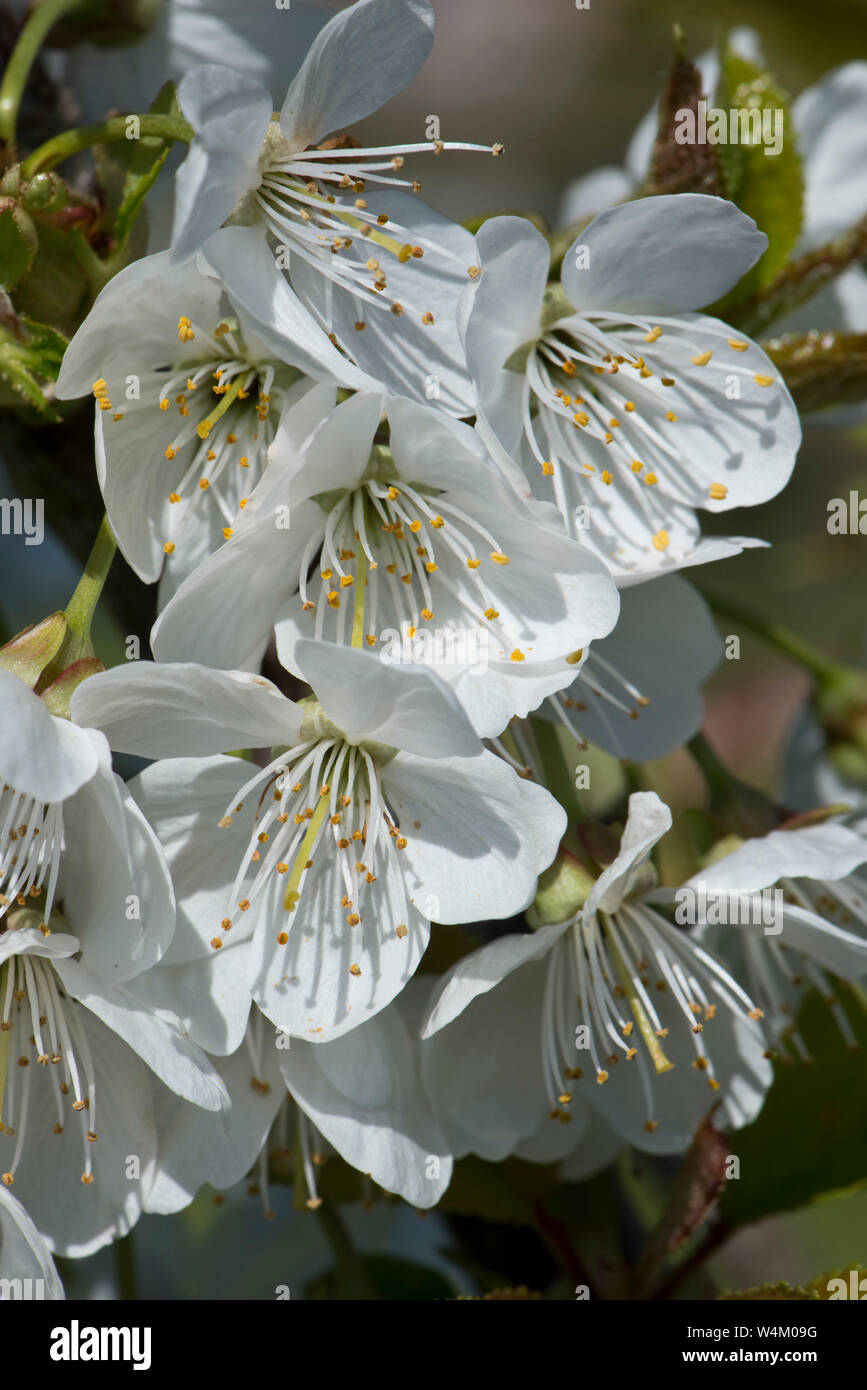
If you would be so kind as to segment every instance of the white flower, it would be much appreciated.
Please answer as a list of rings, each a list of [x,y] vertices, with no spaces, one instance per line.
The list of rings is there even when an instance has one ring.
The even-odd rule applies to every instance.
[[[434,15],[427,0],[361,0],[333,17],[314,41],[275,118],[270,94],[256,81],[218,65],[195,68],[184,76],[178,91],[180,106],[197,134],[177,175],[173,257],[179,261],[203,249],[233,292],[240,259],[227,252],[221,227],[227,220],[247,226],[249,242],[268,237],[276,257],[259,277],[254,294],[259,305],[267,302],[286,268],[295,293],[309,306],[332,341],[391,390],[424,397],[428,380],[434,380],[442,407],[461,415],[473,410],[454,318],[458,294],[478,269],[471,234],[393,189],[421,187],[399,174],[407,154],[455,149],[493,150],[489,147],[431,141],[361,149],[347,136],[325,139],[374,111],[409,82],[430,51]]]
[[[573,677],[565,658],[612,627],[617,613],[617,593],[601,562],[560,531],[555,509],[519,498],[497,473],[473,430],[430,408],[407,400],[360,394],[336,408],[298,452],[290,436],[277,436],[267,477],[249,503],[232,539],[191,577],[162,614],[153,631],[153,650],[160,660],[194,659],[219,668],[257,668],[275,622],[279,659],[297,676],[296,645],[305,637],[370,647],[387,661],[429,664],[450,681],[480,735],[498,735],[514,713],[523,715]],[[390,428],[389,445],[375,444],[384,404]]]
[[[588,1107],[625,1141],[651,1152],[668,1153],[684,1149],[715,1096],[721,1103],[721,1124],[747,1124],[759,1110],[772,1076],[756,1008],[721,962],[649,907],[643,895],[654,879],[648,861],[652,848],[671,826],[671,813],[653,792],[630,796],[629,816],[617,858],[601,873],[578,916],[527,936],[505,936],[460,961],[446,976],[423,1029],[431,1050],[424,1065],[435,1108],[451,1140],[453,1125],[461,1126],[464,1146],[486,1153],[495,1141],[502,1155],[537,1133],[545,1110],[576,1136],[579,1150]],[[609,1152],[615,1141],[603,1132],[594,1137],[594,1161]],[[452,1022],[466,1010],[476,1019],[453,1032]],[[577,1100],[575,1131],[568,1119]]]
[[[327,1145],[384,1189],[423,1209],[435,1205],[451,1180],[452,1160],[418,1078],[420,1042],[401,1013],[408,991],[346,1038],[318,1045],[276,1032],[257,1009],[252,1012],[240,1049],[217,1065],[234,1103],[228,1116],[213,1116],[184,1102],[163,1087],[158,1094],[156,1112],[160,1151],[154,1179],[146,1197],[146,1210],[167,1213],[187,1206],[204,1181],[219,1189],[229,1187],[254,1170],[269,1215],[268,1168],[270,1159],[291,1150],[303,1171],[309,1208],[320,1204],[315,1170]]]
[[[69,921],[87,923],[89,965],[108,979],[124,982],[154,963],[170,945],[174,926],[174,903],[170,879],[158,842],[123,783],[112,773],[110,751],[103,735],[52,715],[28,686],[7,671],[0,671],[0,930],[13,907],[31,907],[47,925],[55,904],[61,902]],[[142,882],[148,884],[148,893],[139,897]]]
[[[166,569],[161,599],[232,532],[238,513],[263,474],[269,445],[282,421],[285,435],[302,440],[336,398],[336,387],[315,384],[298,370],[354,387],[370,383],[324,339],[317,356],[288,345],[304,311],[282,282],[278,283],[268,322],[253,321],[228,300],[219,281],[192,262],[173,268],[165,252],[133,263],[109,282],[67,349],[56,388],[61,399],[94,391],[97,473],[111,523],[125,556],[141,578],[152,583]],[[254,246],[250,268],[257,266]]]
[[[5,1281],[9,1281],[8,1299],[31,1297],[56,1301],[65,1299],[65,1292],[48,1247],[23,1206],[5,1186],[0,1186],[0,1302],[7,1298]]]
[[[562,285],[548,288],[549,246],[526,219],[499,216],[484,223],[477,237],[483,272],[465,307],[467,361],[478,391],[479,426],[497,461],[511,469],[517,487],[555,502],[569,534],[580,534],[621,580],[634,583],[654,574],[736,553],[744,540],[701,540],[696,510],[720,511],[769,500],[787,483],[801,438],[796,409],[774,366],[759,347],[718,320],[697,311],[729,289],[763,252],[767,238],[731,203],[701,195],[643,198],[601,214],[586,228],[563,258]]]
[[[238,952],[223,1009],[243,1026],[250,994],[273,1024],[314,1042],[336,1038],[382,1009],[410,978],[427,944],[429,917],[448,924],[511,915],[532,900],[537,874],[553,859],[566,817],[549,793],[528,784],[480,744],[450,688],[427,670],[390,667],[368,652],[302,640],[296,647],[296,662],[318,699],[295,705],[263,678],[187,665],[138,664],[89,678],[72,697],[76,717],[103,727],[115,748],[163,759],[137,777],[133,790],[166,848],[180,904],[178,930],[166,963],[201,960],[217,950]],[[211,754],[238,747],[271,749],[265,767]]]
[[[129,993],[129,982],[159,959],[172,939],[176,908],[167,868],[154,833],[112,769],[105,736],[51,715],[37,695],[8,671],[0,671],[0,1100],[0,1177],[15,1190],[49,1246],[73,1254],[87,1254],[130,1226],[140,1211],[140,1185],[126,1174],[126,1156],[136,1154],[145,1173],[154,1150],[147,1066],[193,1104],[217,1110],[227,1098],[224,1088],[200,1049],[183,1037],[168,1015],[157,1019]]]
[[[800,1055],[807,1057],[807,1048],[796,1027],[795,1016],[804,992],[813,985],[825,997],[846,1040],[854,1045],[852,1030],[835,996],[834,974],[852,982],[867,975],[867,880],[859,870],[867,861],[867,822],[854,826],[832,823],[777,830],[747,842],[694,876],[685,887],[704,890],[710,903],[726,897],[737,904],[736,913],[723,906],[723,915],[738,919],[716,927],[709,911],[702,934],[732,963],[765,1013],[767,1029],[779,1044],[790,1041]],[[778,901],[771,900],[765,917],[749,908],[752,901],[760,905],[762,892],[777,885]]]

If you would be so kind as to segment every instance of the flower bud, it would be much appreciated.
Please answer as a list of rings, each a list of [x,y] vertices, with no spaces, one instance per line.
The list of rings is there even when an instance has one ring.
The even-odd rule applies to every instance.
[[[561,849],[554,862],[539,878],[535,900],[526,913],[528,923],[535,931],[544,926],[567,921],[576,915],[583,906],[595,882],[594,877],[580,861],[568,851]]]

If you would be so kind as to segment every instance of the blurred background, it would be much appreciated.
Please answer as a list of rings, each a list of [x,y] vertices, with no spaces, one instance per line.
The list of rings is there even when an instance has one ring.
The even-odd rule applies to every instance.
[[[535,211],[553,223],[564,188],[574,178],[605,164],[620,165],[634,128],[656,100],[673,52],[672,25],[682,25],[690,54],[699,55],[733,25],[748,24],[758,30],[769,66],[792,97],[839,64],[867,55],[867,4],[859,0],[763,0],[762,5],[655,0],[593,0],[582,10],[571,0],[434,0],[437,27],[433,55],[411,86],[357,129],[371,143],[422,139],[427,116],[439,116],[442,138],[504,143],[506,156],[493,162],[462,154],[418,161],[425,201],[460,220],[500,211]],[[866,429],[842,430],[808,426],[793,480],[783,495],[764,507],[726,514],[717,531],[761,537],[774,548],[751,551],[702,573],[704,587],[728,593],[812,640],[829,656],[862,665],[867,657],[867,539],[827,535],[827,502],[860,486],[867,495]],[[332,1258],[320,1225],[308,1213],[292,1211],[289,1193],[274,1194],[277,1220],[265,1222],[260,1201],[239,1191],[218,1206],[207,1192],[178,1219],[145,1218],[136,1230],[135,1278],[143,1298],[274,1298],[276,1285],[289,1285],[292,1298],[302,1297]],[[707,734],[723,758],[747,780],[778,791],[781,747],[809,684],[801,670],[744,634],[740,660],[725,662],[707,686]],[[807,1282],[820,1272],[867,1262],[867,1189],[860,1188],[755,1226],[715,1256],[708,1269],[717,1287],[744,1287],[770,1281]],[[443,1217],[380,1206],[348,1212],[348,1223],[358,1248],[411,1256],[448,1280],[430,1288],[432,1297],[476,1290],[474,1278],[445,1252],[456,1242]],[[34,551],[5,536],[0,545],[0,618],[8,630],[64,604],[79,569],[57,539]],[[71,1296],[116,1297],[117,1266],[129,1263],[123,1247],[80,1265],[64,1265]],[[675,755],[658,770],[674,802],[695,800],[695,782],[686,757]],[[123,636],[108,614],[100,620],[110,662]],[[712,1286],[685,1286],[684,1293],[712,1297]]]

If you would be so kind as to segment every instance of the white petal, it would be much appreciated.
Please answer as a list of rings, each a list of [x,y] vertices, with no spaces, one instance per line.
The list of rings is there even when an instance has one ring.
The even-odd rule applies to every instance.
[[[237,801],[238,793],[251,776],[251,765],[242,758],[217,757],[206,759],[165,759],[147,768],[129,783],[129,788],[157,834],[164,849],[174,883],[177,900],[177,923],[174,941],[164,960],[165,967],[212,958],[216,952],[210,945],[222,922],[240,860],[246,853],[256,807],[248,805],[233,821],[233,829],[220,828],[219,821]],[[236,960],[235,975],[228,981],[250,1005],[244,975]],[[201,1004],[206,1018],[210,1016],[214,1001],[208,996],[203,980]],[[245,934],[238,926],[233,931],[233,941]]]
[[[41,1290],[36,1296],[51,1300],[64,1300],[66,1295],[48,1247],[25,1209],[7,1187],[1,1186],[0,1191],[0,1278],[11,1281],[18,1280],[35,1281],[30,1287]]]
[[[259,185],[258,161],[272,113],[272,98],[259,82],[220,65],[202,65],[187,72],[178,86],[178,98],[183,114],[197,132],[175,181],[175,214],[172,238],[172,261],[178,264],[200,249],[207,238],[221,226],[245,192]]]
[[[836,824],[822,824],[793,830],[776,830],[763,837],[749,840],[731,854],[704,869],[690,880],[687,886],[693,887],[701,884],[713,891],[747,893],[772,885],[782,877],[819,879],[832,881],[846,876],[867,860],[867,840],[845,826]]]
[[[245,1045],[220,1063],[219,1071],[232,1101],[231,1111],[223,1115],[210,1113],[182,1101],[164,1086],[155,1087],[155,1113],[159,1142],[158,1160],[154,1177],[145,1194],[144,1210],[166,1214],[186,1208],[204,1182],[222,1190],[241,1180],[257,1160],[279,1107],[287,1097],[278,1065],[276,1048],[266,1045],[263,1051],[264,1074],[255,1078],[261,1086],[251,1087],[252,1067]],[[269,1087],[264,1094],[261,1085]]]
[[[696,310],[719,299],[757,261],[767,247],[767,237],[732,202],[700,194],[681,194],[642,198],[601,213],[578,237],[575,244],[589,248],[587,269],[578,269],[572,247],[563,259],[562,288],[577,310],[594,308],[638,312]]]
[[[281,114],[281,128],[294,149],[303,149],[367,116],[404,88],[423,64],[433,43],[433,12],[426,0],[362,0],[335,16],[316,37],[286,96]]]
[[[540,337],[540,313],[550,265],[550,250],[542,234],[524,218],[501,216],[486,220],[476,236],[481,273],[473,294],[465,336],[467,360],[487,423],[495,432],[507,455],[516,456],[522,429],[521,400],[523,373],[505,369],[505,364],[518,348]]]
[[[867,62],[854,61],[835,69],[801,95],[794,104],[792,113],[805,175],[805,243],[811,246],[832,238],[846,229],[867,211],[867,199],[863,184],[863,171],[867,165]]]
[[[158,617],[151,633],[151,647],[160,662],[195,660],[214,667],[258,669],[264,654],[282,594],[281,581],[288,587],[297,584],[298,566],[312,531],[324,521],[324,514],[314,503],[302,504],[290,510],[257,517],[256,524],[241,528],[186,579]]]
[[[602,873],[596,881],[585,903],[584,914],[588,919],[600,908],[608,912],[614,912],[629,890],[635,873],[647,859],[653,847],[671,827],[672,819],[670,810],[654,792],[635,792],[630,795],[628,816],[617,857]]]
[[[405,312],[397,318],[386,305],[366,304],[361,318],[357,296],[328,278],[328,266],[324,271],[294,254],[290,266],[290,278],[295,291],[329,330],[336,332],[359,367],[395,394],[408,395],[421,400],[436,398],[438,407],[454,415],[467,416],[474,412],[474,398],[458,328],[460,298],[471,283],[467,271],[478,262],[473,236],[459,224],[434,211],[412,194],[391,191],[376,194],[375,209],[402,230],[385,230],[385,235],[425,244],[423,259],[411,257],[405,264],[388,251],[380,258],[387,277],[389,301],[403,305]],[[363,266],[371,254],[368,240],[360,238],[340,255]],[[360,320],[367,325],[361,332],[353,326]],[[431,314],[433,321],[423,322],[424,314]],[[353,213],[351,199],[346,210]]]
[[[53,1132],[57,1117],[54,1089],[40,1067],[31,1082],[31,1093],[24,1149],[15,1173],[14,1194],[20,1199],[52,1252],[84,1258],[133,1228],[141,1212],[142,1190],[151,1179],[156,1151],[149,1073],[132,1050],[85,1009],[77,1009],[78,1021],[86,1036],[94,1070],[96,1097],[94,1121],[98,1138],[91,1152],[95,1181],[87,1186],[80,1181],[84,1163],[82,1131],[68,1099],[64,1102],[63,1133]],[[0,1140],[3,1155],[17,1142],[6,1134]],[[139,1160],[138,1176],[129,1177],[131,1155]]]
[[[185,1035],[209,1054],[221,1057],[233,1053],[243,1041],[250,1010],[251,997],[246,987],[248,942],[226,942],[221,950],[211,950],[208,956],[177,964],[162,964],[131,981],[127,990],[156,1014],[177,1021]]]
[[[102,728],[115,750],[152,758],[171,757],[183,754],[204,756],[243,747],[255,748],[296,742],[302,714],[268,679],[241,671],[217,671],[190,663],[165,664],[142,661],[92,676],[77,689],[72,702],[73,718]]]
[[[384,861],[368,865],[376,874],[376,882],[368,885],[356,904],[361,923],[350,928],[340,901],[346,890],[336,862],[338,856],[324,848],[318,852],[304,882],[302,897],[293,919],[284,911],[280,884],[269,885],[260,899],[257,930],[250,946],[250,981],[256,1003],[273,1024],[305,1040],[328,1042],[360,1026],[389,1004],[411,978],[427,945],[430,924],[420,915],[425,903],[412,904],[398,863],[388,844]],[[280,945],[277,935],[288,930],[288,945]],[[398,926],[407,930],[398,935]]]
[[[370,652],[304,639],[295,646],[295,660],[301,673],[312,687],[329,717],[350,741],[375,740],[426,758],[438,758],[450,753],[454,758],[475,757],[481,744],[452,690],[429,669],[391,666]]]
[[[376,382],[357,368],[335,348],[325,332],[293,292],[285,276],[278,269],[260,226],[229,226],[218,231],[205,243],[203,255],[230,290],[233,302],[274,355],[317,378],[329,377],[345,387],[360,390],[376,390]]]
[[[67,993],[78,1000],[130,1046],[175,1093],[207,1110],[218,1110],[228,1104],[228,1097],[222,1082],[203,1052],[177,1030],[145,1008],[132,994],[110,986],[93,976],[78,963],[67,959],[56,962],[55,967]]]
[[[417,877],[420,894],[429,894],[433,902],[428,914],[438,922],[455,923],[511,916],[523,910],[533,898],[538,875],[551,863],[566,827],[566,813],[546,790],[522,779],[504,762],[486,750],[473,758],[420,759],[402,752],[384,767],[381,780],[408,845],[402,854],[409,872]]]
[[[344,1038],[318,1045],[293,1039],[290,1048],[278,1052],[281,1071],[294,1098],[322,1134],[352,1166],[369,1175],[387,1191],[396,1193],[419,1209],[434,1206],[450,1182],[452,1163],[447,1144],[418,1080],[418,1048],[394,1004]]]
[[[422,1075],[436,1115],[457,1158],[471,1151],[495,1162],[512,1153],[522,1141],[530,1139],[543,1124],[551,1107],[542,1067],[539,1033],[546,965],[531,961],[504,979],[497,989],[478,997],[452,1024],[422,1044]]]
[[[97,769],[99,740],[65,720],[50,715],[44,704],[27,685],[9,672],[0,670],[0,704],[2,711],[0,722],[0,778],[19,792],[47,803],[66,800],[94,775]]]
[[[567,929],[567,924],[553,924],[529,934],[503,936],[464,957],[444,975],[432,995],[426,1019],[423,1024],[421,1036],[427,1039],[457,1018],[473,1000],[492,989],[525,964],[542,960]]]
[[[81,941],[89,969],[113,983],[126,980],[155,964],[171,943],[175,922],[174,892],[159,842],[120,778],[113,774],[107,748],[97,775],[77,792],[64,816],[65,845],[59,880],[59,896],[63,901],[64,916]]]

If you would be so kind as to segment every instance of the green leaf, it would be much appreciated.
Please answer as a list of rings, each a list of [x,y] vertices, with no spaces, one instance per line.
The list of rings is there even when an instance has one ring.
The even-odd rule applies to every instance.
[[[9,291],[26,275],[32,264],[37,251],[38,239],[32,220],[24,209],[13,198],[1,198],[0,203],[0,287]]]
[[[785,266],[800,235],[803,217],[803,175],[787,98],[773,76],[728,47],[723,53],[721,76],[715,104],[726,111],[739,110],[782,111],[783,144],[778,155],[769,155],[760,140],[753,143],[722,143],[716,147],[721,153],[729,197],[768,235],[769,248],[737,286],[714,307],[713,311],[724,317],[728,308],[769,284]]]
[[[861,1050],[849,1050],[828,1005],[814,992],[809,995],[799,1015],[798,1025],[815,1063],[809,1066],[789,1058],[775,1062],[775,1080],[762,1110],[754,1123],[732,1135],[732,1152],[740,1159],[740,1179],[728,1181],[719,1209],[729,1225],[749,1224],[778,1212],[794,1209],[867,1180],[867,1072],[863,1050],[867,1045],[867,1015],[854,991],[840,984],[840,998]]]
[[[67,342],[62,335],[48,325],[17,315],[8,297],[0,290],[0,406],[29,404],[47,419],[55,421],[59,418],[46,392],[47,383],[55,380]]]

